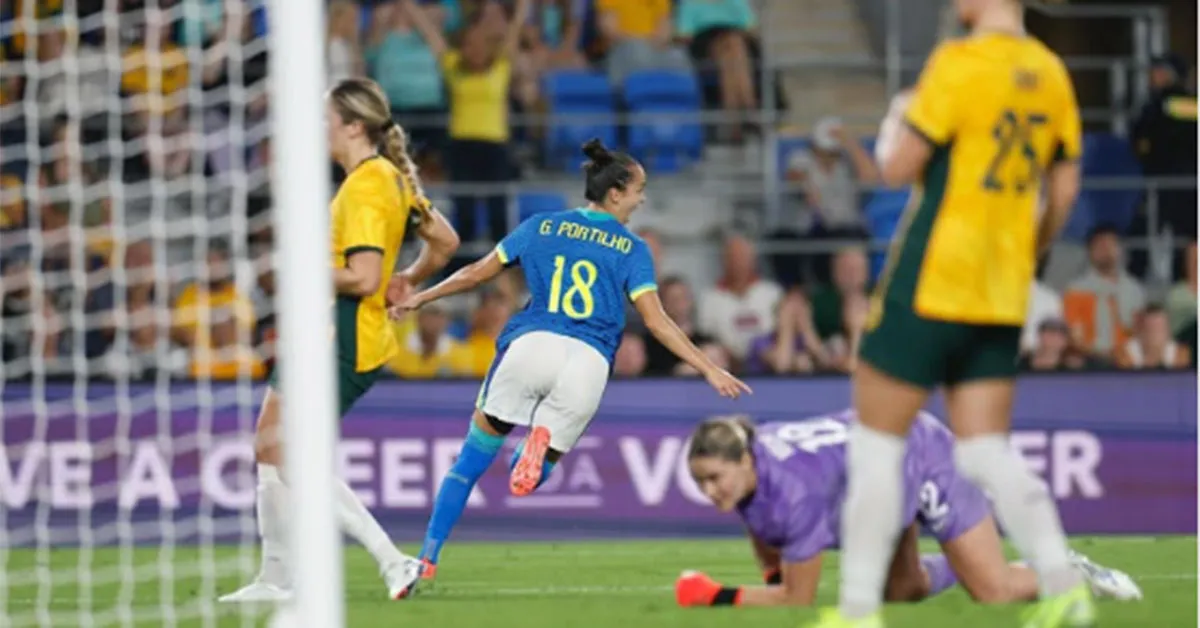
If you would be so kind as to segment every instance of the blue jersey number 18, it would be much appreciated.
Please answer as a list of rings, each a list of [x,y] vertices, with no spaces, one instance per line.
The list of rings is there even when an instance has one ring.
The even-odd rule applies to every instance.
[[[595,306],[592,288],[598,278],[598,268],[589,260],[578,260],[570,265],[570,286],[563,292],[563,277],[567,264],[565,256],[559,255],[554,258],[554,272],[551,280],[549,300],[547,310],[552,313],[562,312],[568,317],[575,320],[587,319],[592,316]]]

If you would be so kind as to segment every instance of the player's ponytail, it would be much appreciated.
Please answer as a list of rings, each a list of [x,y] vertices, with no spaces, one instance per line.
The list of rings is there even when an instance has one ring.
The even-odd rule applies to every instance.
[[[585,177],[585,198],[594,203],[603,204],[612,188],[624,190],[634,176],[633,168],[638,162],[625,153],[609,151],[598,138],[594,138],[582,145],[582,152],[588,159],[583,166]]]
[[[716,458],[733,462],[741,461],[750,449],[755,437],[755,427],[747,416],[730,416],[714,417],[704,421],[694,430],[688,450],[688,459],[703,458]]]
[[[385,124],[386,128],[380,148],[382,155],[392,163],[401,173],[411,189],[418,197],[423,195],[417,169],[407,150],[408,140],[406,133],[400,125],[390,120]]]

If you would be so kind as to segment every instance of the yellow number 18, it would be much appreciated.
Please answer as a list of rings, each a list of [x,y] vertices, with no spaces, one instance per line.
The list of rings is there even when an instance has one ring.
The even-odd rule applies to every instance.
[[[554,258],[555,267],[551,282],[548,309],[552,314],[560,311],[570,318],[577,320],[589,318],[594,312],[594,298],[591,290],[598,277],[597,267],[589,260],[580,260],[570,265],[571,285],[563,292],[563,277],[566,266],[565,256],[559,255]]]

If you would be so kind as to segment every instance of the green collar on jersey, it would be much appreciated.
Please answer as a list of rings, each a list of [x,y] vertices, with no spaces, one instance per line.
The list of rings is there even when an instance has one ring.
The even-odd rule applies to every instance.
[[[577,208],[576,210],[587,218],[599,221],[610,220],[614,220],[617,218],[611,214],[605,212],[593,210],[586,208]]]

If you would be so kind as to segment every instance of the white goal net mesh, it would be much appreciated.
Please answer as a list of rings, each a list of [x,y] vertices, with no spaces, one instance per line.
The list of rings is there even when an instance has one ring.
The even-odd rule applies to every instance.
[[[264,7],[254,0],[5,0],[0,3],[0,239],[3,368],[0,423],[0,626],[223,626],[260,624],[263,616],[217,606],[216,597],[242,583],[257,565],[254,518],[253,424],[271,354],[272,295],[266,30]]]

